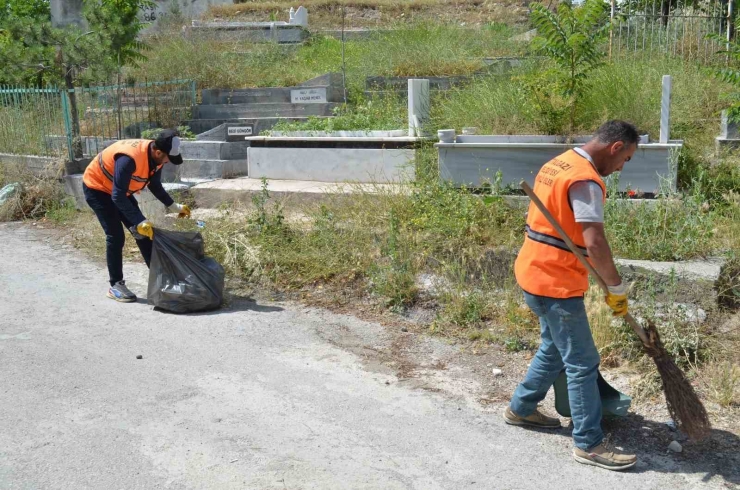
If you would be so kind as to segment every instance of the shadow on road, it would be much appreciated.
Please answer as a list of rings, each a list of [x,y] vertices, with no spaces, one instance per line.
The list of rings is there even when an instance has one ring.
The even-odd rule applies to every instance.
[[[620,417],[605,418],[602,422],[602,427],[605,434],[609,434],[613,443],[628,452],[639,455],[638,465],[629,471],[636,473],[652,472],[663,473],[701,475],[702,482],[707,482],[716,477],[721,478],[730,489],[740,485],[740,437],[732,432],[714,428],[707,439],[700,441],[690,441],[682,432],[671,429],[666,423],[649,420],[638,414],[630,413],[627,417]],[[572,424],[569,420],[570,425],[557,430],[522,427],[517,428],[545,434],[553,434],[571,438]],[[667,449],[669,444],[675,440],[682,444],[682,453],[675,453]]]
[[[185,313],[185,315],[192,316],[207,316],[232,314],[237,312],[250,311],[261,313],[268,313],[285,311],[282,307],[258,304],[257,301],[250,297],[235,295],[227,292],[225,295],[224,304],[218,309],[208,311],[193,313]],[[179,315],[179,313],[170,312],[157,307],[153,309],[159,313]],[[140,299],[136,302],[148,304],[146,300]]]
[[[636,473],[649,471],[682,474],[702,474],[702,481],[707,482],[716,476],[722,478],[724,482],[733,486],[740,485],[740,436],[726,430],[714,429],[708,437],[701,441],[690,441],[682,432],[671,429],[667,424],[650,420],[638,414],[630,413],[627,418],[620,419],[604,420],[603,427],[605,432],[610,432],[615,442],[626,450],[642,456],[646,463],[635,468]],[[675,453],[667,449],[669,444],[675,440],[682,444],[682,453]]]

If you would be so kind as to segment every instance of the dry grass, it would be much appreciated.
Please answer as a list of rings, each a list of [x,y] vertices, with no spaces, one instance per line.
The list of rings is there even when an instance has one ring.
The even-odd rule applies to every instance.
[[[69,201],[64,193],[64,189],[58,178],[60,170],[57,165],[50,165],[46,171],[38,175],[31,172],[25,166],[12,164],[0,164],[0,188],[12,183],[19,183],[21,190],[0,207],[0,221],[9,221],[31,219],[37,219],[48,216],[54,219],[64,219],[62,214],[68,212],[71,207]]]
[[[384,27],[402,21],[412,22],[433,20],[439,22],[454,23],[470,25],[480,25],[492,22],[519,23],[526,20],[526,9],[521,2],[512,1],[496,2],[489,0],[340,0],[305,0],[299,3],[309,10],[309,28],[340,28],[342,24],[342,6],[345,10],[345,28]],[[211,7],[205,17],[213,19],[253,21],[287,20],[289,8],[297,6],[293,3],[267,0]]]
[[[709,398],[720,406],[724,408],[735,406],[740,406],[740,365],[729,361],[724,361],[709,366],[704,373],[707,379],[707,389]]]
[[[602,366],[611,367],[615,367],[619,365],[622,359],[623,334],[618,327],[612,315],[612,311],[604,301],[604,295],[600,288],[596,285],[592,285],[587,293],[585,300],[586,308],[593,337],[600,354]]]

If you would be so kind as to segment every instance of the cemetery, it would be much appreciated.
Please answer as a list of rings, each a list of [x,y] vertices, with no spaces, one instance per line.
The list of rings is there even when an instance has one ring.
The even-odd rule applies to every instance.
[[[52,32],[74,32],[46,54],[59,72],[17,70],[0,79],[0,184],[15,201],[0,201],[0,221],[21,221],[62,229],[72,245],[100,260],[104,245],[83,190],[83,173],[99,152],[123,139],[156,139],[167,127],[180,131],[182,165],[164,164],[161,176],[165,189],[192,209],[192,220],[177,220],[146,188],[135,197],[148,220],[163,228],[202,234],[205,253],[223,266],[229,287],[368,318],[415,337],[429,336],[471,356],[500,355],[503,370],[523,371],[537,348],[541,327],[524,302],[512,270],[521,247],[530,203],[520,183],[533,184],[542,165],[568,150],[586,144],[603,121],[618,119],[633,122],[641,137],[635,154],[621,171],[606,179],[605,232],[620,273],[630,284],[630,310],[641,323],[657,324],[669,358],[684,371],[720,427],[737,414],[740,392],[737,326],[740,303],[740,103],[740,48],[728,21],[728,6],[717,1],[668,3],[668,13],[651,14],[660,4],[609,3],[598,0],[556,5],[426,1],[301,2],[155,1],[137,14],[135,40],[148,47],[120,62],[125,53],[97,54],[99,28],[82,0],[52,1]],[[595,282],[587,290],[584,301],[604,373],[619,397],[618,416],[637,409],[646,417],[667,413],[658,378],[633,332],[613,319]],[[28,67],[17,51],[7,50],[6,59]],[[499,385],[485,384],[497,404]],[[566,385],[560,376],[560,411]],[[125,257],[137,255],[129,239]],[[499,380],[508,390],[510,372]]]

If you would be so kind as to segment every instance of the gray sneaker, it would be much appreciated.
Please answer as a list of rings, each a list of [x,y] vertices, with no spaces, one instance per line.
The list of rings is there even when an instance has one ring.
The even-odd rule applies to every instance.
[[[108,297],[115,300],[119,302],[128,303],[135,302],[137,299],[136,295],[129,290],[126,286],[124,281],[118,281],[115,285],[111,286],[107,294]]]

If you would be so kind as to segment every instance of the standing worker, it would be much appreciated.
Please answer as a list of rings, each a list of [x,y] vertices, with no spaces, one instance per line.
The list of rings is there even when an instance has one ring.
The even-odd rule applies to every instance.
[[[562,370],[566,371],[570,409],[573,423],[574,457],[578,462],[612,470],[623,470],[635,465],[637,456],[624,453],[609,445],[601,429],[602,407],[597,381],[600,358],[591,333],[584,302],[584,295],[589,286],[587,270],[578,260],[542,213],[532,202],[529,207],[524,244],[515,262],[515,276],[524,293],[525,302],[539,318],[541,329],[541,344],[531,363],[525,378],[518,386],[504,414],[505,422],[512,425],[525,425],[543,428],[560,428],[560,421],[539,412],[537,408]],[[566,152],[545,164],[536,176],[534,192],[607,283],[609,291],[605,299],[615,316],[624,316],[628,310],[627,291],[616,268],[604,229],[604,208],[606,188],[602,178],[622,169],[636,151],[639,138],[636,128],[627,122],[614,120],[604,123],[584,146]]]
[[[106,235],[106,260],[109,273],[110,288],[106,296],[120,302],[135,302],[137,298],[126,286],[123,276],[123,252],[125,233],[121,223],[131,232],[147,265],[151,264],[153,229],[151,222],[144,217],[133,195],[148,187],[154,196],[168,208],[173,208],[179,213],[179,217],[190,217],[189,206],[175,203],[163,187],[161,181],[161,169],[168,162],[178,166],[184,161],[180,153],[180,139],[177,131],[167,128],[154,140],[137,139],[117,141],[102,151],[90,162],[83,176],[83,190],[86,201],[97,217]]]

